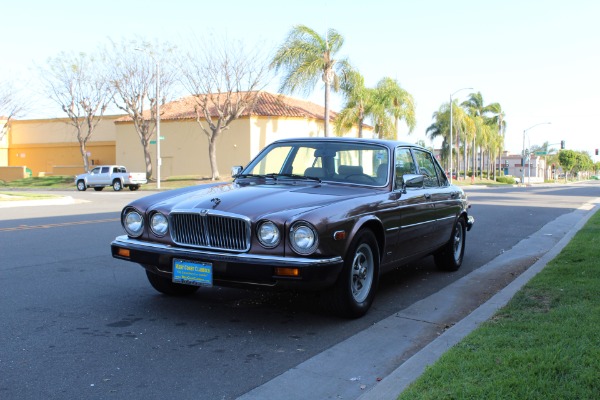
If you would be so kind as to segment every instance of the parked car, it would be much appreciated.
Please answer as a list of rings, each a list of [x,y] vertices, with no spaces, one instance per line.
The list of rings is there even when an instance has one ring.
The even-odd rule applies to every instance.
[[[441,167],[428,150],[408,143],[378,140],[335,138],[305,138],[276,141],[265,148],[244,168],[234,167],[234,181],[226,183],[213,183],[154,194],[134,201],[122,210],[121,221],[126,234],[118,237],[110,244],[113,257],[141,264],[146,270],[148,280],[157,291],[170,295],[188,295],[203,287],[216,285],[260,288],[316,290],[321,292],[324,305],[342,316],[359,317],[366,313],[373,301],[379,281],[384,273],[396,267],[432,254],[441,270],[456,271],[463,261],[466,233],[473,226],[474,218],[468,214],[469,205],[464,190],[450,184]]]
[[[141,172],[128,172],[124,166],[113,165],[95,166],[90,172],[75,176],[75,182],[76,186],[79,191],[83,191],[92,186],[96,191],[100,191],[108,186],[112,186],[115,191],[119,191],[126,187],[133,191],[138,190],[142,184],[147,184],[146,174]]]

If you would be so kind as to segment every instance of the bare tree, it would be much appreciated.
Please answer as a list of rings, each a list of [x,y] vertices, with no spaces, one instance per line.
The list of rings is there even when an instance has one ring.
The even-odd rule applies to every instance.
[[[251,114],[260,94],[260,90],[264,89],[268,78],[268,63],[267,58],[258,47],[250,48],[246,46],[241,42],[231,42],[224,39],[214,39],[210,41],[196,41],[203,44],[194,48],[183,57],[180,63],[181,68],[183,85],[195,100],[195,106],[196,120],[208,139],[209,160],[212,174],[211,179],[215,180],[219,178],[216,149],[217,140],[222,133],[229,128],[231,123],[244,114]]]
[[[147,179],[151,179],[153,171],[150,149],[150,141],[156,130],[156,103],[163,104],[170,98],[170,93],[175,81],[172,65],[167,60],[167,56],[174,51],[174,47],[168,43],[154,44],[138,40],[126,41],[119,43],[111,41],[112,47],[107,52],[110,63],[108,78],[115,91],[114,101],[116,106],[130,116],[143,148]],[[158,85],[159,97],[156,92]],[[159,82],[157,86],[156,82],[157,78]]]
[[[113,96],[112,86],[105,78],[104,70],[106,65],[102,58],[84,53],[67,53],[63,52],[57,56],[48,60],[47,66],[39,68],[45,91],[49,98],[59,105],[69,118],[69,124],[75,127],[80,150],[85,170],[89,171],[89,158],[86,146],[93,134],[96,127],[102,119],[107,108],[111,103]]]
[[[2,121],[0,124],[0,141],[2,141],[7,133],[11,122],[14,118],[18,117],[25,112],[26,106],[24,102],[21,99],[18,91],[11,82],[0,82],[0,120]]]

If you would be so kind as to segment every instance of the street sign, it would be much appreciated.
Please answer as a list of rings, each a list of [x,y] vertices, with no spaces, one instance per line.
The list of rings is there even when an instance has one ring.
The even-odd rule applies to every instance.
[[[535,154],[536,155],[540,156],[541,155],[547,155],[547,152],[545,151],[536,151]]]
[[[156,140],[152,140],[151,139],[150,144],[156,144]],[[165,138],[164,136],[160,136],[160,140],[164,140]]]

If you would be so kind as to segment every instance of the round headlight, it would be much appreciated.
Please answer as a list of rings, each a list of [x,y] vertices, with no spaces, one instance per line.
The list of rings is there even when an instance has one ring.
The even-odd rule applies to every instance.
[[[125,212],[123,219],[123,226],[128,235],[135,237],[141,236],[143,229],[143,219],[140,213],[132,209]]]
[[[290,231],[290,243],[294,251],[302,255],[307,255],[313,253],[316,249],[318,245],[318,236],[315,228],[305,222],[304,222],[293,225]]]
[[[258,228],[258,239],[261,244],[262,245],[267,248],[271,248],[275,247],[279,244],[280,238],[280,234],[279,230],[275,224],[271,221],[267,221],[260,224]]]
[[[150,220],[150,227],[153,233],[159,236],[164,236],[168,229],[168,221],[166,217],[162,214],[157,212],[157,213],[153,214]]]

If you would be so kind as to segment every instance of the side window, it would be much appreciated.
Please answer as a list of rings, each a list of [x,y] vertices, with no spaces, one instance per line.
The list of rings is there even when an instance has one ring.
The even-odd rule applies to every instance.
[[[100,172],[100,167],[96,167],[92,169],[91,174],[99,174]]]
[[[448,186],[449,184],[448,178],[446,176],[442,168],[437,160],[436,159],[435,165],[437,174],[439,179],[440,185],[441,186]]]
[[[395,166],[395,179],[394,188],[397,189],[401,188],[403,184],[403,176],[406,174],[416,174],[415,164],[410,151],[408,148],[397,148],[396,151],[394,164]]]
[[[101,173],[108,173],[109,171],[109,167],[102,167]]]
[[[414,150],[415,159],[417,163],[419,174],[425,175],[424,184],[425,187],[436,187],[440,186],[436,170],[436,164],[432,157],[430,153],[420,150]]]

